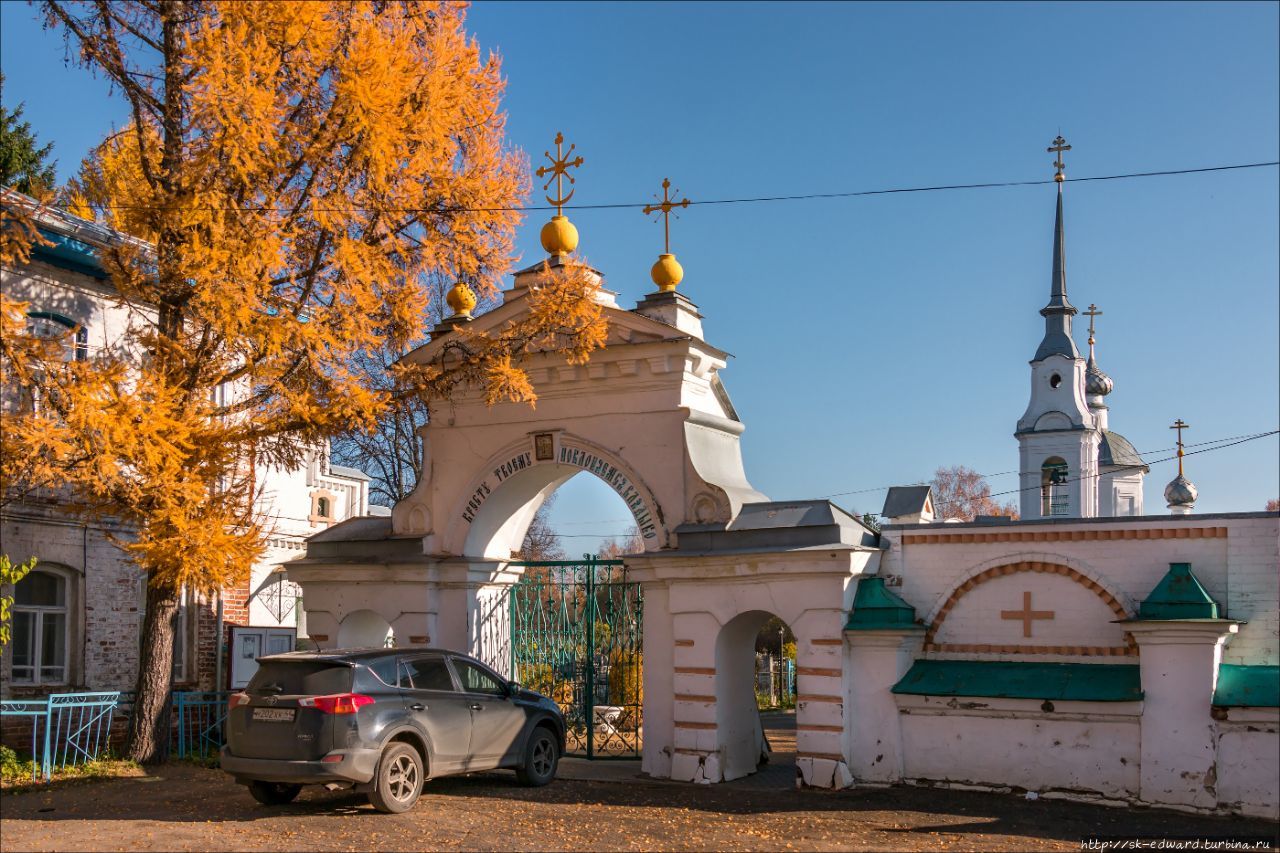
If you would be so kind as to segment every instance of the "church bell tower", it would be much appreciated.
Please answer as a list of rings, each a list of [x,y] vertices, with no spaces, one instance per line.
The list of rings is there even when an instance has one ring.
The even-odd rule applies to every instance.
[[[1061,155],[1071,148],[1060,135],[1048,150],[1058,155],[1054,163],[1057,194],[1050,297],[1047,305],[1039,311],[1046,323],[1043,338],[1031,362],[1031,392],[1028,407],[1018,423],[1015,435],[1020,445],[1020,514],[1023,519],[1058,517],[1093,517],[1099,514],[1098,465],[1101,434],[1097,417],[1086,401],[1086,364],[1072,338],[1072,317],[1078,313],[1067,297],[1063,203],[1064,164]]]

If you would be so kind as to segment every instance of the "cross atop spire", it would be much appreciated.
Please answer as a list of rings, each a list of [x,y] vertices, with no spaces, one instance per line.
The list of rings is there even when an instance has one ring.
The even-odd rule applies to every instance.
[[[1051,293],[1049,302],[1040,312],[1046,322],[1045,334],[1033,360],[1039,361],[1053,354],[1059,354],[1078,359],[1079,353],[1072,337],[1071,319],[1078,311],[1068,301],[1066,289],[1065,237],[1062,183],[1063,179],[1061,153],[1069,148],[1060,134],[1048,150],[1058,152],[1058,160],[1054,163],[1059,170],[1055,178],[1058,183],[1052,262]]]
[[[563,181],[566,177],[572,185],[576,179],[567,170],[580,167],[585,160],[581,155],[571,159],[576,146],[572,143],[567,151],[563,151],[564,136],[558,131],[555,138],[556,152],[554,158],[548,150],[543,154],[550,162],[549,166],[541,166],[534,173],[539,178],[547,177],[542,190],[547,191],[554,180],[556,187],[555,196],[545,196],[547,202],[555,206],[556,212],[550,221],[544,225],[540,233],[540,239],[545,250],[554,257],[572,253],[578,246],[579,236],[576,228],[563,213],[562,206],[570,201],[576,189],[571,187],[566,195],[563,190]]]
[[[1089,332],[1088,343],[1090,347],[1090,357],[1093,357],[1093,348],[1095,341],[1095,325],[1094,321],[1097,316],[1102,316],[1104,312],[1097,310],[1097,306],[1091,303],[1087,311],[1081,313],[1089,318]]]
[[[1055,172],[1054,180],[1059,183],[1065,180],[1064,172],[1065,166],[1062,157],[1063,152],[1071,150],[1071,146],[1065,142],[1067,141],[1059,134],[1053,142],[1052,146],[1047,148],[1047,152],[1056,153],[1057,156],[1054,162]]]
[[[658,204],[645,206],[642,212],[647,215],[657,212],[663,217],[664,227],[664,254],[670,254],[669,239],[669,220],[675,207],[687,208],[691,201],[686,198],[679,201],[670,198],[669,193],[671,182],[665,177],[662,184],[663,192],[662,201]],[[680,193],[677,188],[676,193]]]
[[[569,159],[575,149],[575,144],[571,143],[568,151],[562,153],[563,134],[558,132],[555,138],[557,153],[554,158],[548,151],[544,153],[552,165],[539,167],[535,173],[539,178],[550,175],[543,188],[546,192],[553,179],[556,184],[556,197],[546,196],[546,201],[556,207],[556,215],[562,215],[562,206],[571,199],[575,191],[572,187],[567,195],[563,195],[562,182],[566,177],[572,185],[575,181],[574,177],[568,173],[568,169],[580,167],[585,161],[580,155],[574,159]]]
[[[1177,442],[1178,476],[1182,477],[1184,473],[1183,469],[1184,445],[1182,435],[1182,430],[1190,428],[1190,424],[1184,423],[1180,417],[1175,423],[1169,427],[1177,431]]]

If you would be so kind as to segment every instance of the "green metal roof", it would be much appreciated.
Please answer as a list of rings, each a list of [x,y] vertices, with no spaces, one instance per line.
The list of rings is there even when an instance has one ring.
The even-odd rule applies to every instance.
[[[914,608],[898,596],[885,588],[884,578],[872,576],[861,579],[858,583],[850,615],[844,630],[871,630],[921,627],[916,622]]]
[[[1158,620],[1211,619],[1221,618],[1218,604],[1207,592],[1192,572],[1190,563],[1171,563],[1169,570],[1140,606],[1138,618]]]
[[[1090,701],[1139,701],[1142,697],[1139,666],[1127,664],[1093,664],[953,660],[916,660],[909,672],[891,689],[894,694]]]
[[[1213,705],[1218,706],[1280,708],[1280,666],[1242,665],[1222,664],[1219,669],[1217,686],[1213,698]]]

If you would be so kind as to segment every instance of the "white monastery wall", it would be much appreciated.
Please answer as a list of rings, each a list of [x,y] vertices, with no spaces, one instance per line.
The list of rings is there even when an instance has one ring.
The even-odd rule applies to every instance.
[[[1217,801],[1242,813],[1275,819],[1280,818],[1280,810],[1276,802],[1276,757],[1280,752],[1280,715],[1277,709],[1253,709],[1231,708],[1226,713],[1227,719],[1218,721],[1216,728],[1216,765],[1219,770],[1216,786]]]
[[[1220,665],[1275,666],[1280,570],[1280,525],[1274,515],[1244,514],[1078,520],[1050,523],[891,526],[883,530],[880,572],[886,587],[914,608],[921,627],[891,631],[847,631],[844,666],[850,719],[843,749],[858,782],[907,782],[1027,789],[1055,796],[1102,797],[1188,809],[1280,817],[1276,756],[1280,753],[1280,712],[1270,707],[1212,706]],[[1141,679],[1142,701],[1050,701],[966,695],[891,694],[891,690],[917,660],[1138,665]],[[1187,563],[1207,593],[1225,610],[1221,620],[1137,619],[1140,602],[1150,597],[1174,563]],[[972,693],[1008,685],[962,685]]]
[[[1117,798],[1137,797],[1139,789],[1141,703],[1055,702],[1053,711],[1046,712],[1037,700],[900,696],[903,752],[903,777],[907,780],[1018,788],[1041,792],[1089,792]]]

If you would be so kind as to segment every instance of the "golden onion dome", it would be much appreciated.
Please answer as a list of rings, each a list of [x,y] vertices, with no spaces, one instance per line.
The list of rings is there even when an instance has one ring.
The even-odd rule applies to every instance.
[[[674,291],[683,278],[684,272],[682,267],[676,259],[674,254],[666,253],[660,255],[658,259],[651,268],[651,277],[661,292],[667,292]]]
[[[476,295],[470,286],[463,282],[459,281],[446,293],[446,301],[453,312],[453,316],[458,317],[470,318],[478,302]]]
[[[566,216],[557,214],[541,228],[540,237],[543,249],[551,255],[560,255],[572,253],[577,248],[579,241],[579,235],[576,228]]]

